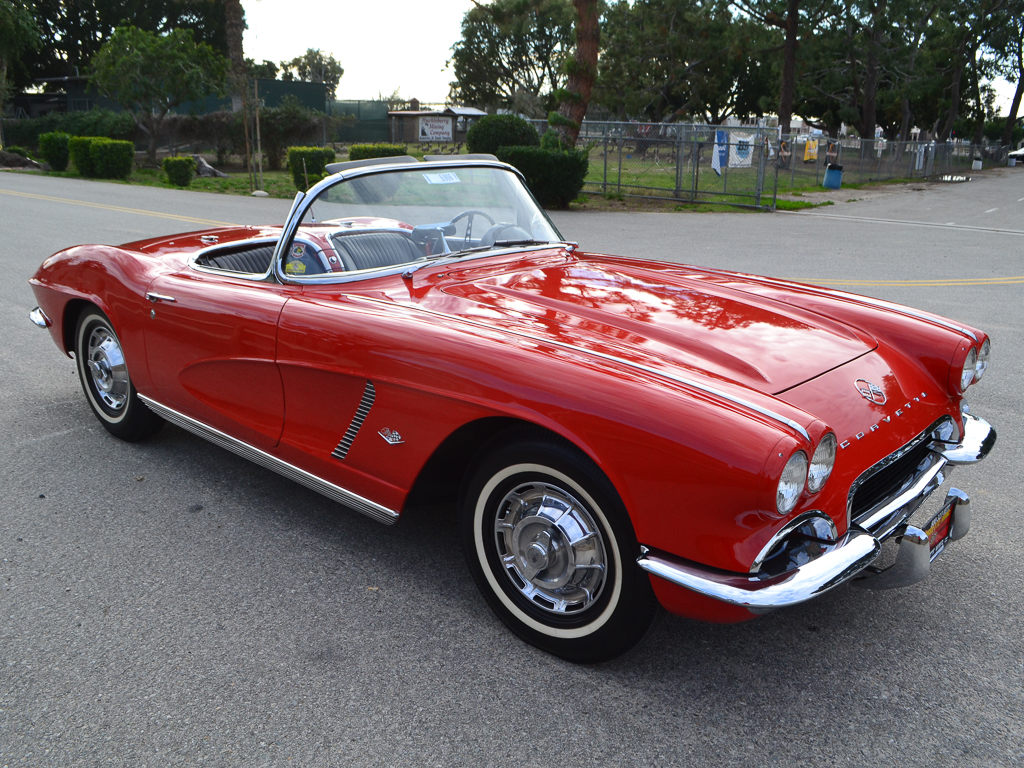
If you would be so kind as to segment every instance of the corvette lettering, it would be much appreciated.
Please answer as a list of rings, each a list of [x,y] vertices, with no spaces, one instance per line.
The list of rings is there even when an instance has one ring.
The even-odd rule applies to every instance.
[[[850,446],[854,441],[858,441],[862,439],[868,434],[872,433],[878,430],[882,424],[891,422],[893,416],[885,416],[880,422],[870,426],[866,432],[862,431],[840,443],[839,448],[844,449]],[[926,393],[922,392],[920,396],[914,397],[912,401],[907,402],[895,411],[894,416],[899,417],[912,407],[912,403],[920,402],[922,398],[928,397]],[[858,385],[858,389],[865,398],[871,400]],[[860,382],[869,383],[862,380],[857,380]]]

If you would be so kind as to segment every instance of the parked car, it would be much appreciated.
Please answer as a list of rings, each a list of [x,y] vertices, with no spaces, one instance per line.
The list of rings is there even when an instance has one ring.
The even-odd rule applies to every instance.
[[[978,463],[992,449],[996,432],[968,409],[965,394],[988,370],[991,343],[984,332],[923,311],[824,288],[706,268],[591,254],[564,239],[530,195],[516,170],[484,155],[424,162],[402,158],[331,165],[328,177],[297,197],[283,226],[221,228],[112,246],[82,244],[49,257],[30,281],[39,304],[30,315],[76,363],[86,399],[103,427],[125,441],[143,440],[169,421],[388,525],[428,490],[457,504],[462,550],[482,594],[497,614],[520,638],[568,660],[591,662],[613,658],[641,641],[662,609],[697,619],[733,623],[819,596],[848,581],[874,589],[909,585],[927,576],[930,562],[971,527],[970,499],[955,487],[936,495],[955,465]]]

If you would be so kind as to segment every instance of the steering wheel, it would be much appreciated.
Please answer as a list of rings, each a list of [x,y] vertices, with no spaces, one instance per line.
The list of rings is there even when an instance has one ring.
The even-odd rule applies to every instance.
[[[463,249],[470,248],[473,220],[474,216],[478,215],[486,219],[492,227],[495,223],[494,219],[486,213],[482,211],[474,209],[471,209],[461,212],[451,219],[450,224],[452,225],[464,218],[469,217],[466,233],[464,238]]]

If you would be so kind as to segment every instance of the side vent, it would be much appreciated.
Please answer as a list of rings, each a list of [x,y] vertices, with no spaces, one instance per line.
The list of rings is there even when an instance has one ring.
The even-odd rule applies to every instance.
[[[375,389],[371,381],[367,381],[365,386],[363,395],[355,414],[347,430],[342,439],[331,455],[340,460],[344,460],[354,440],[366,418],[374,402],[375,396]]]

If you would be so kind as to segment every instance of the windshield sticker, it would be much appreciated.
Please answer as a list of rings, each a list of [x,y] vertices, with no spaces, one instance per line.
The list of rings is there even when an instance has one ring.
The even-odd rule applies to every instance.
[[[291,255],[294,257],[301,258],[304,254],[305,248],[303,244],[294,244],[291,250]]]
[[[461,183],[461,181],[455,172],[447,172],[445,173],[427,173],[423,175],[428,184],[454,184]]]

